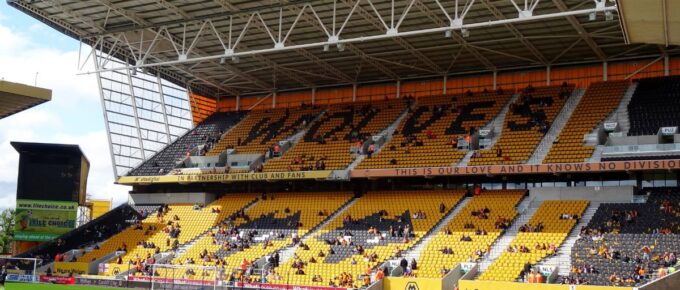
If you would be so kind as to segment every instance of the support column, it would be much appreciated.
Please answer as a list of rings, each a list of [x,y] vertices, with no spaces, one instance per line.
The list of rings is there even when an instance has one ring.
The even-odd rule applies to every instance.
[[[272,108],[276,108],[277,98],[277,91],[274,91],[272,95]]]
[[[670,60],[668,55],[666,54],[664,57],[664,76],[669,76],[670,74]]]
[[[442,94],[444,94],[444,96],[447,92],[447,76],[445,73],[443,77]]]
[[[546,67],[546,85],[549,86],[551,85],[551,66],[549,65],[547,66]]]
[[[608,79],[608,62],[604,61],[606,62],[603,62],[603,81],[607,81]]]
[[[357,90],[357,85],[358,84],[354,83],[352,89],[352,102],[356,102]]]
[[[312,105],[314,105],[316,102],[316,87],[312,87],[311,100]]]
[[[497,90],[497,72],[495,69],[493,72],[493,90]]]
[[[236,95],[236,101],[235,110],[238,111],[240,110],[240,94],[238,95]]]
[[[396,97],[398,100],[401,96],[400,95],[400,89],[401,85],[400,80],[397,80],[396,85]]]

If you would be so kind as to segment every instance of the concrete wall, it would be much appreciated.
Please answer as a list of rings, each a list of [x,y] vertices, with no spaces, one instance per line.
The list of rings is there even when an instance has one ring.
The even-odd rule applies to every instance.
[[[156,193],[152,194],[142,193],[136,193],[134,194],[129,194],[129,201],[134,204],[140,205],[147,204],[162,204],[160,203],[169,204],[190,204],[199,203],[208,204],[215,200],[216,198],[215,194],[211,193]]]
[[[656,135],[646,135],[644,136],[622,136],[620,137],[610,136],[607,145],[610,146],[635,145],[652,144],[659,144],[659,137]]]
[[[530,198],[534,201],[557,200],[587,200],[599,202],[616,203],[626,203],[632,201],[634,191],[632,186],[622,186],[620,187],[566,187],[544,188],[536,188],[530,189]]]
[[[463,274],[460,264],[458,264],[455,268],[450,271],[442,280],[442,290],[456,289],[454,287],[458,284],[458,280],[462,278]]]
[[[637,288],[640,290],[676,290],[680,288],[680,271],[676,271],[676,272],[663,278],[646,284]]]

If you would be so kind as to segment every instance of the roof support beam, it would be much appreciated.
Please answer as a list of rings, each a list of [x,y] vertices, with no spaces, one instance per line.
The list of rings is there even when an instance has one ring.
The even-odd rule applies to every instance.
[[[457,33],[452,33],[452,38],[471,54],[483,65],[488,69],[492,70],[495,69],[495,65],[492,63],[478,51],[469,45],[467,41]],[[430,19],[442,27],[449,27],[449,25],[445,23],[431,10],[420,0],[417,0],[416,7]]]
[[[504,25],[527,49],[530,52],[536,57],[537,61],[543,64],[547,64],[547,58],[527,39],[524,36],[513,24],[508,23]],[[494,16],[498,19],[502,20],[507,19],[504,14],[500,11],[488,0],[480,0]]]
[[[395,42],[408,51],[413,55],[421,62],[434,71],[441,72],[442,70],[439,66],[419,51],[411,44],[402,38],[398,37],[394,37]],[[361,6],[357,6],[356,11],[360,16],[369,22],[376,28],[387,33],[389,30],[395,28],[386,29],[386,25],[382,19],[378,17],[374,17],[371,13],[367,11]],[[341,1],[351,7],[358,3],[359,0],[343,0]],[[368,0],[372,7],[373,7],[372,2]],[[416,2],[420,2],[420,0],[414,0]],[[411,4],[414,4],[413,0]],[[398,30],[394,30],[395,33]]]
[[[589,35],[588,33],[579,22],[576,17],[572,15],[568,15],[566,18],[585,42],[593,51],[598,58],[602,61],[607,60],[607,57],[600,47],[597,44]],[[562,12],[570,11],[566,4],[561,0],[553,0],[553,2],[558,9]]]

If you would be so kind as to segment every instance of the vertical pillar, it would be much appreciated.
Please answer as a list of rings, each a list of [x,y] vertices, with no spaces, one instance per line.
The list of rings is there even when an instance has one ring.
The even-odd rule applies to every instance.
[[[277,98],[277,91],[274,91],[272,95],[272,108],[276,108]]]
[[[312,87],[311,98],[312,105],[314,105],[316,102],[316,87]]]
[[[608,79],[608,62],[604,61],[606,62],[603,62],[603,81],[607,81]]]
[[[236,101],[235,110],[238,111],[240,110],[240,94],[239,94],[237,95],[236,96]]]
[[[400,80],[397,80],[396,85],[396,98],[399,99],[400,97],[400,89],[401,85],[400,84]]]
[[[664,76],[669,76],[670,74],[670,60],[668,55],[667,53],[664,57]]]
[[[354,83],[352,89],[352,102],[355,102],[356,101],[357,91],[357,85],[358,84]]]
[[[445,73],[443,77],[442,94],[444,94],[444,96],[447,92],[447,76]]]
[[[497,70],[494,70],[493,73],[493,90],[497,90]]]
[[[546,84],[547,86],[551,85],[551,66],[549,65],[547,66],[546,67]]]

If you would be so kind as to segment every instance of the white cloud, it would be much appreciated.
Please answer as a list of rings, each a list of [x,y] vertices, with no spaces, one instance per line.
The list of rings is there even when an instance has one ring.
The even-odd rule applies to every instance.
[[[101,108],[95,76],[77,76],[77,65],[78,51],[63,51],[49,47],[51,43],[42,43],[26,34],[19,33],[0,23],[0,78],[10,81],[32,84],[38,71],[38,86],[53,89],[53,101],[0,120],[0,176],[0,207],[13,206],[18,166],[18,154],[8,142],[13,141],[78,144],[91,162],[88,184],[88,192],[95,198],[113,199],[115,205],[126,201],[128,187],[113,184],[114,178],[104,125],[100,114]]]
[[[78,58],[78,51],[61,51],[53,48],[47,43],[37,43],[27,35],[15,32],[8,27],[0,24],[0,73],[0,78],[10,81],[34,85],[37,81],[38,86],[53,89],[54,99],[59,105],[71,105],[81,102],[98,102],[98,94],[96,90],[96,79],[94,75],[77,76],[79,72],[77,68]]]

